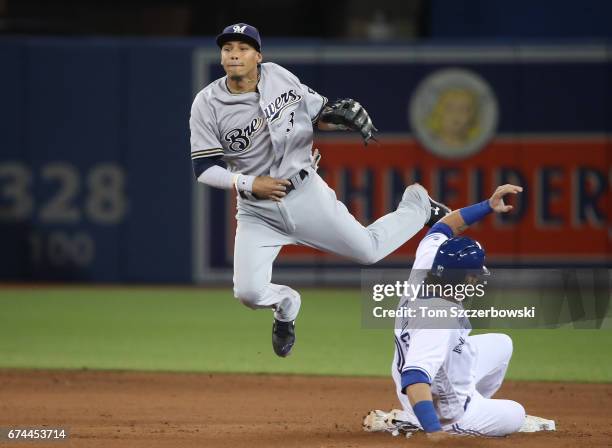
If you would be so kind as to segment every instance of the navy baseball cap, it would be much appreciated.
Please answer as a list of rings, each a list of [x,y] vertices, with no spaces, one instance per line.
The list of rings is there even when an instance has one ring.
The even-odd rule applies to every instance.
[[[217,36],[216,42],[219,47],[222,47],[226,42],[235,40],[245,42],[251,45],[259,52],[261,51],[261,39],[258,30],[253,26],[243,23],[237,23],[239,24],[230,25],[225,28],[222,33]]]

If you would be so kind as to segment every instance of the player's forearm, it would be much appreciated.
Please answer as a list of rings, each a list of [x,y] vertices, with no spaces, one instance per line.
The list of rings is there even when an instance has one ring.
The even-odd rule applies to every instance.
[[[489,199],[481,202],[455,211],[446,216],[437,223],[430,231],[438,231],[442,233],[448,234],[449,228],[453,233],[453,235],[457,235],[463,232],[471,225],[479,221],[492,212],[501,213],[506,213],[512,210],[514,206],[504,203],[504,197],[511,194],[515,195],[522,192],[523,188],[520,186],[510,184],[506,184],[498,187]],[[436,226],[441,226],[437,230]]]
[[[425,383],[417,383],[409,386],[405,388],[406,394],[412,406],[413,406],[417,403],[424,400],[432,401],[431,388],[429,384]]]
[[[423,428],[427,433],[431,433],[441,431],[442,428],[434,408],[430,385],[425,383],[416,383],[406,387],[406,395],[407,395],[414,412]]]
[[[246,191],[251,192],[255,176],[243,175],[244,174],[233,173],[222,167],[217,165],[213,165],[201,173],[197,180],[200,182],[213,187],[224,189],[229,189],[236,188],[241,191]]]
[[[445,225],[449,227],[452,232],[453,236],[459,235],[465,231],[469,226],[467,226],[460,213],[459,210],[454,210],[449,214],[442,218],[432,229],[433,232],[436,226]]]
[[[479,221],[489,214],[493,212],[493,210],[488,200],[476,204],[456,210],[447,215],[438,222],[448,226],[455,236],[462,233],[471,225]]]

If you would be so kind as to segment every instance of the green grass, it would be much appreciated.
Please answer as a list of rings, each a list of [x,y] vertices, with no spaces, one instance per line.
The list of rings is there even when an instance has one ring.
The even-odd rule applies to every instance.
[[[81,369],[134,369],[141,370],[358,375],[388,375],[393,349],[392,330],[366,330],[361,328],[361,308],[358,290],[302,290],[303,306],[297,325],[298,340],[294,353],[288,359],[280,359],[272,354],[270,339],[272,316],[268,310],[252,311],[239,304],[231,295],[230,289],[152,288],[96,288],[0,289],[0,367]],[[516,350],[507,376],[512,379],[594,381],[612,381],[612,330],[515,330],[510,333]]]

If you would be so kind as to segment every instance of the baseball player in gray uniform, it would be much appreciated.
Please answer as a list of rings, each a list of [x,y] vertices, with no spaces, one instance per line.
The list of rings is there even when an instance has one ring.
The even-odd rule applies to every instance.
[[[315,125],[319,130],[353,130],[359,132],[367,144],[376,130],[367,112],[358,102],[350,99],[340,100],[330,105],[327,99],[302,83],[295,75],[275,63],[262,63],[261,40],[257,28],[241,23],[226,27],[216,40],[221,50],[221,63],[227,75],[211,83],[198,93],[192,105],[190,121],[192,161],[195,175],[198,181],[213,187],[236,190],[238,195],[234,263],[234,296],[251,309],[270,308],[274,310],[272,341],[275,353],[283,358],[289,354],[295,342],[295,321],[301,305],[300,294],[290,287],[271,283],[272,265],[283,246],[292,244],[308,246],[345,257],[362,264],[375,263],[397,249],[419,231],[425,224],[432,225],[449,212],[447,207],[432,200],[425,189],[417,184],[407,187],[396,210],[365,228],[356,220],[317,173],[318,151],[313,151],[313,133]]]

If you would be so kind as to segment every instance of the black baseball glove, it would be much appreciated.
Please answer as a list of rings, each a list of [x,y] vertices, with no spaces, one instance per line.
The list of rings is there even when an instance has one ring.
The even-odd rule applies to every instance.
[[[366,145],[370,139],[374,139],[374,132],[378,131],[373,124],[371,119],[363,106],[355,100],[349,98],[338,100],[330,105],[326,106],[321,114],[320,121],[326,123],[335,124],[339,130],[351,130],[358,131],[363,138]]]

